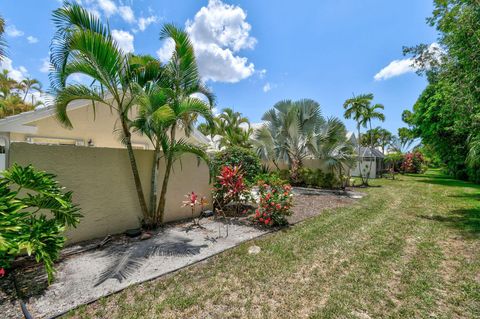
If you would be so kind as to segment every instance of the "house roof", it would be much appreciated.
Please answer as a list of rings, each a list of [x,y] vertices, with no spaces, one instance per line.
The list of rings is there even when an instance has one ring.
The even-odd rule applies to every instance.
[[[363,157],[371,157],[384,158],[385,156],[382,152],[374,148],[362,147],[360,147],[360,155]]]
[[[31,123],[42,119],[55,116],[56,110],[54,106],[48,106],[46,107],[38,107],[33,110],[10,116],[0,119],[0,132],[7,132],[22,133],[35,134],[37,130],[36,126],[30,124]],[[68,111],[69,111],[88,106],[90,105],[91,101],[87,100],[79,100],[73,102],[68,105]],[[195,128],[193,128],[192,135],[197,141],[206,144],[210,142],[208,138]]]

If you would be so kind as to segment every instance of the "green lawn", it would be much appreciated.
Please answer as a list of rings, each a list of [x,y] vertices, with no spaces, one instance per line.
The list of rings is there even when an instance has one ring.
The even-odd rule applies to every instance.
[[[253,243],[247,243],[211,259],[164,278],[132,287],[120,293],[73,311],[69,316],[79,318],[161,318],[292,318],[296,317],[333,318],[480,318],[480,186],[450,179],[434,171],[420,176],[400,176],[398,180],[376,180],[371,183],[375,186],[365,190],[369,195],[353,206],[326,212],[296,226],[255,241],[263,250],[259,255],[247,255],[247,249]]]

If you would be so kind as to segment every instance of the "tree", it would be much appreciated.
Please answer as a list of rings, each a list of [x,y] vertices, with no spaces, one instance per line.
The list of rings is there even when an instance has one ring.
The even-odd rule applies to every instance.
[[[19,84],[19,88],[24,92],[23,99],[24,103],[26,99],[31,90],[39,93],[43,93],[41,84],[37,79],[27,78],[22,80]],[[30,104],[34,104],[34,99],[32,94],[32,103]]]
[[[7,45],[3,35],[4,35],[5,29],[5,22],[4,18],[0,16],[0,61],[2,61],[6,54],[6,49]]]
[[[148,217],[148,209],[139,175],[135,156],[131,142],[131,134],[128,115],[133,106],[132,88],[135,82],[135,77],[129,62],[129,56],[121,50],[111,35],[109,27],[104,25],[96,16],[77,4],[66,2],[63,7],[56,9],[53,13],[53,20],[56,30],[51,46],[50,61],[53,69],[50,74],[51,86],[55,94],[55,104],[57,117],[64,126],[69,128],[73,126],[68,117],[67,108],[72,101],[79,100],[91,100],[93,109],[98,106],[107,107],[117,113],[123,136],[122,140],[126,146],[141,211],[144,217]],[[76,84],[69,83],[68,79],[75,74],[82,74],[92,79],[92,85]]]
[[[379,147],[382,149],[382,153],[385,153],[386,147],[391,143],[392,137],[392,133],[385,129],[380,127],[377,127],[372,129],[365,132],[361,137],[361,141],[360,141],[362,146],[367,147],[371,145],[371,141],[373,140],[373,147]]]
[[[214,129],[216,133],[221,136],[220,143],[220,147],[227,147],[238,146],[248,148],[251,146],[250,141],[250,136],[252,135],[253,131],[250,126],[248,118],[242,116],[241,112],[236,112],[230,108],[224,108],[220,114],[214,119],[215,123],[215,127]],[[245,128],[240,125],[245,124]]]
[[[197,66],[193,47],[188,35],[185,31],[171,24],[165,24],[160,35],[161,39],[171,38],[175,44],[175,49],[170,59],[165,66],[166,75],[159,91],[165,95],[165,104],[158,110],[163,114],[159,117],[161,125],[158,136],[164,155],[166,166],[160,197],[156,213],[156,218],[163,223],[165,211],[166,197],[169,180],[174,161],[185,153],[192,153],[206,160],[205,152],[183,139],[176,139],[177,128],[182,127],[187,135],[192,129],[192,125],[199,115],[203,117],[210,123],[212,119],[211,107],[214,103],[214,96],[201,80]],[[195,94],[202,94],[207,98],[208,104],[202,100],[191,96]]]
[[[262,118],[265,123],[263,127],[256,133],[255,142],[257,153],[264,160],[272,160],[276,166],[279,162],[287,163],[291,171],[291,177],[294,182],[298,179],[299,170],[303,165],[303,161],[307,158],[325,158],[334,167],[338,167],[336,160],[343,162],[340,144],[346,141],[345,128],[339,120],[334,118],[326,120],[321,114],[320,105],[315,101],[307,99],[296,101],[287,100],[276,103],[273,108],[265,113]]]
[[[356,123],[357,131],[359,142],[357,148],[357,162],[360,176],[362,180],[362,184],[365,185],[368,183],[368,176],[364,176],[361,169],[363,162],[361,155],[360,147],[361,135],[361,126],[366,127],[367,121],[365,117],[365,113],[367,108],[369,107],[374,96],[370,93],[371,94],[362,94],[346,100],[343,105],[344,109],[345,109],[344,116],[347,119],[353,119]]]
[[[480,18],[478,14],[478,2],[470,0],[461,1],[455,0],[434,0],[434,9],[432,15],[428,20],[428,24],[435,27],[439,35],[435,45],[422,44],[411,48],[405,48],[403,53],[413,55],[414,63],[419,74],[425,74],[429,84],[418,99],[413,107],[413,112],[407,112],[404,117],[404,121],[411,127],[416,137],[420,137],[423,144],[435,153],[436,158],[440,159],[447,172],[455,177],[480,182],[480,171],[477,166],[478,162],[471,160],[470,154],[476,153],[474,149],[476,143],[471,142],[477,140],[480,135],[480,126],[478,118],[480,111],[480,93],[478,89],[480,85],[480,51],[478,43],[478,30],[480,30]]]
[[[363,120],[368,123],[368,126],[370,130],[372,130],[372,126],[371,122],[376,119],[381,121],[385,121],[385,117],[384,115],[380,110],[384,110],[384,106],[381,104],[376,104],[372,105],[368,104],[366,108],[363,116]],[[369,147],[372,149],[375,148],[373,136],[371,136],[370,139],[370,143]],[[366,181],[368,185],[368,179],[371,173],[372,165],[369,165],[369,169]]]
[[[39,105],[44,104],[40,101],[35,101],[32,96],[32,102],[25,101],[26,94],[29,92],[24,93],[24,81],[18,82],[11,78],[10,78],[8,70],[3,70],[0,74],[0,118],[4,118],[4,117],[17,114],[35,109]],[[40,87],[39,81],[35,79],[28,79],[33,83],[33,87],[38,88]]]

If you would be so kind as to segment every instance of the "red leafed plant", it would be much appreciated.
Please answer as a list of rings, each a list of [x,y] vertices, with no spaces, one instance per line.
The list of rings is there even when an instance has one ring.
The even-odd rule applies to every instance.
[[[291,186],[287,184],[281,185],[270,185],[260,181],[258,184],[260,197],[259,206],[256,210],[252,221],[257,224],[269,226],[279,226],[288,224],[286,217],[292,214],[291,210],[293,199],[292,200]]]
[[[192,216],[194,223],[194,225],[198,225],[199,221],[195,219],[195,214],[196,206],[200,204],[201,212],[202,212],[207,204],[208,204],[207,200],[205,196],[203,196],[199,199],[197,194],[196,193],[192,191],[192,192],[185,195],[186,199],[186,200],[183,201],[183,203],[182,207],[191,207]]]
[[[238,211],[239,204],[247,200],[250,194],[249,189],[245,181],[243,172],[241,166],[225,166],[221,168],[220,174],[217,178],[216,184],[214,189],[215,193],[214,195],[219,204],[223,206],[231,203],[236,205]]]
[[[423,166],[425,161],[423,156],[422,153],[418,152],[412,152],[404,155],[404,159],[401,168],[405,173],[421,173],[423,169]]]

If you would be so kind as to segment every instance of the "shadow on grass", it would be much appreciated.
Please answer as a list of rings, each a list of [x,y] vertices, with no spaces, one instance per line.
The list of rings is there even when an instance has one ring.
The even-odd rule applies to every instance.
[[[430,173],[426,172],[428,173],[421,175],[408,175],[416,178],[418,182],[437,185],[456,187],[465,188],[467,187],[476,189],[480,191],[480,184],[476,184],[466,181],[458,180],[448,176],[441,174],[437,172]]]
[[[448,226],[454,228],[458,230],[466,237],[475,238],[479,238],[480,234],[480,208],[473,208],[469,209],[459,209],[450,211],[447,215],[419,215],[420,219],[421,218],[444,223]]]

